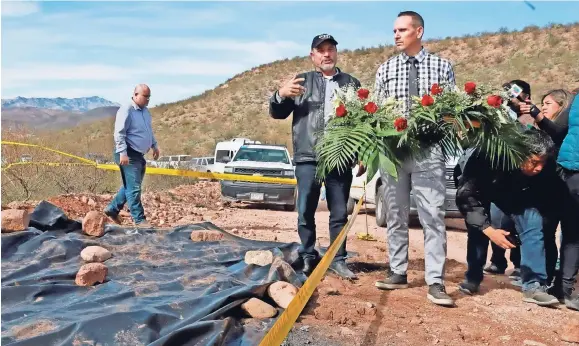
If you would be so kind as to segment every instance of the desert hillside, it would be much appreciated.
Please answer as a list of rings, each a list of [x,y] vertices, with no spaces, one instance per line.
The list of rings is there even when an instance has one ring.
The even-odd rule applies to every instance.
[[[245,136],[273,143],[283,143],[291,146],[291,119],[283,121],[269,119],[268,114],[267,100],[282,80],[292,74],[311,69],[310,60],[305,55],[259,66],[229,79],[216,88],[189,99],[174,103],[161,105],[152,109],[156,136],[165,154],[181,154],[206,155],[212,153],[215,142],[236,136]],[[579,22],[571,25],[553,25],[546,28],[528,27],[518,32],[501,31],[464,37],[429,41],[424,44],[426,48],[453,61],[458,83],[463,83],[468,80],[499,85],[508,80],[517,78],[529,81],[532,85],[534,102],[539,102],[541,94],[550,89],[562,87],[572,88],[579,87]],[[112,150],[112,135],[113,119],[108,119],[48,134],[43,141],[65,149],[84,154],[87,150],[108,153]],[[359,78],[363,84],[372,88],[376,69],[382,62],[397,53],[393,45],[339,52],[339,67]],[[391,37],[385,37],[385,42],[391,42]]]

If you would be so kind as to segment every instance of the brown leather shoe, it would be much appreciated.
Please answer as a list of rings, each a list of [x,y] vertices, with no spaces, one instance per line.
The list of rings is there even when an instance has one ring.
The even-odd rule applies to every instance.
[[[115,223],[120,225],[121,223],[122,225],[122,220],[120,219],[119,215],[109,210],[106,209],[102,212]]]

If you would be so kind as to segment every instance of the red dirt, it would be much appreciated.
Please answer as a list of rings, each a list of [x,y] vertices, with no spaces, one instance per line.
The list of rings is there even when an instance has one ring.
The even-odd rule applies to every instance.
[[[519,345],[524,344],[565,345],[560,336],[562,326],[574,320],[579,321],[579,313],[564,308],[544,308],[522,302],[520,289],[510,284],[507,276],[487,276],[483,283],[481,295],[471,297],[462,295],[456,288],[465,275],[466,235],[461,228],[465,226],[461,220],[447,220],[448,238],[448,257],[446,271],[446,290],[456,301],[456,308],[438,307],[427,300],[424,273],[423,233],[420,229],[410,229],[409,289],[386,292],[374,288],[374,282],[384,277],[387,263],[386,229],[375,227],[375,218],[371,213],[367,216],[368,230],[378,241],[363,241],[356,238],[356,233],[366,233],[366,215],[362,212],[355,221],[348,237],[348,250],[354,255],[348,261],[358,273],[359,280],[354,282],[344,281],[328,275],[309,302],[296,325],[308,325],[339,343],[346,345],[421,345],[428,344],[451,345]],[[296,227],[298,213],[260,207],[223,205],[219,200],[219,184],[203,182],[195,185],[183,186],[166,192],[145,194],[143,198],[146,213],[152,224],[166,226],[197,222],[195,220],[210,220],[219,227],[240,236],[253,239],[299,242]],[[81,195],[56,197],[48,200],[65,210],[70,217],[79,218],[90,210],[101,210],[113,196],[85,196],[93,199],[95,203],[83,202]],[[316,215],[318,234],[318,244],[328,246],[328,213],[323,201]],[[157,257],[148,251],[141,251],[140,256],[153,260]],[[131,224],[130,217],[124,217],[124,223]],[[196,285],[193,276],[188,284]],[[142,287],[146,290],[154,287]]]

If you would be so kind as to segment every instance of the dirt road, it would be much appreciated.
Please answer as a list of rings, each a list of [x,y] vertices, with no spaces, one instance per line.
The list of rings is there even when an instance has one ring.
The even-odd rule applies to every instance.
[[[448,220],[448,259],[446,269],[447,292],[457,301],[454,308],[439,307],[429,302],[426,297],[427,290],[424,279],[423,231],[417,228],[410,230],[409,289],[387,292],[375,289],[374,282],[384,277],[387,263],[387,245],[385,241],[385,229],[376,227],[372,212],[358,216],[348,237],[348,248],[351,257],[348,261],[359,276],[359,280],[350,283],[328,275],[304,311],[296,326],[296,334],[287,340],[286,345],[450,345],[566,345],[561,339],[562,327],[574,321],[579,323],[579,314],[562,307],[551,309],[522,302],[519,288],[511,285],[506,276],[487,276],[483,283],[481,294],[473,297],[463,296],[456,288],[465,275],[466,235],[460,228],[465,226],[460,220]],[[261,207],[225,206],[219,202],[218,184],[204,184],[196,186],[185,186],[160,194],[145,194],[145,208],[148,218],[156,225],[168,226],[204,220],[210,221],[227,231],[246,238],[287,242],[299,242],[296,227],[297,213]],[[72,217],[81,217],[90,209],[100,210],[113,196],[62,196],[49,200],[62,208]],[[319,244],[325,247],[329,244],[328,231],[329,213],[322,202],[316,216]],[[369,233],[378,241],[362,241],[356,238],[356,233],[366,233],[366,219]]]
[[[487,276],[484,281],[481,294],[473,297],[464,296],[456,288],[465,275],[466,237],[463,220],[447,219],[448,233],[448,257],[446,271],[447,292],[456,300],[456,308],[446,308],[435,306],[426,299],[427,288],[424,279],[423,231],[417,228],[410,230],[409,289],[389,292],[381,291],[374,287],[374,282],[383,278],[387,263],[387,245],[385,241],[385,229],[377,227],[371,209],[367,218],[369,232],[377,241],[362,241],[356,238],[356,233],[366,233],[366,217],[364,213],[358,215],[348,237],[348,249],[352,258],[348,260],[359,276],[359,281],[349,282],[329,276],[319,288],[331,287],[338,290],[338,295],[316,294],[304,312],[296,327],[308,326],[317,335],[324,335],[334,342],[343,345],[423,345],[427,344],[450,345],[562,345],[559,327],[573,320],[579,320],[579,313],[570,311],[563,307],[556,309],[543,308],[522,302],[519,288],[511,284],[507,276]],[[220,227],[248,238],[289,242],[299,240],[296,229],[296,213],[250,207],[239,207],[212,221]],[[316,215],[319,243],[325,247],[329,244],[328,224],[329,214],[322,203]],[[317,345],[314,336],[311,343]]]

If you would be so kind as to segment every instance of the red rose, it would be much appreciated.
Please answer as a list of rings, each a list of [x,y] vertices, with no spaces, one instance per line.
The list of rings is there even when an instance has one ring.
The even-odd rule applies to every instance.
[[[424,107],[430,106],[434,104],[434,100],[432,96],[428,95],[424,95],[422,98],[421,102],[422,106],[426,106]]]
[[[431,94],[433,95],[437,95],[442,93],[443,91],[443,89],[439,86],[440,85],[436,83],[431,86]]]
[[[498,108],[501,106],[503,101],[501,97],[497,95],[489,95],[487,98],[487,102],[491,107]]]
[[[407,120],[408,119],[401,117],[399,117],[394,120],[394,126],[397,131],[400,132],[404,130],[408,127]]]
[[[377,109],[378,111],[378,106],[373,102],[369,102],[364,106],[364,110],[369,113],[372,114],[376,113]]]
[[[369,95],[369,90],[367,89],[361,88],[363,89],[359,89],[357,93],[359,98],[362,99],[367,99]]]
[[[476,88],[476,84],[473,82],[468,82],[464,84],[464,89],[467,94],[473,94],[475,92]]]
[[[347,111],[345,105],[343,103],[339,103],[341,104],[336,108],[336,116],[338,117],[342,117],[346,115],[347,113]]]

